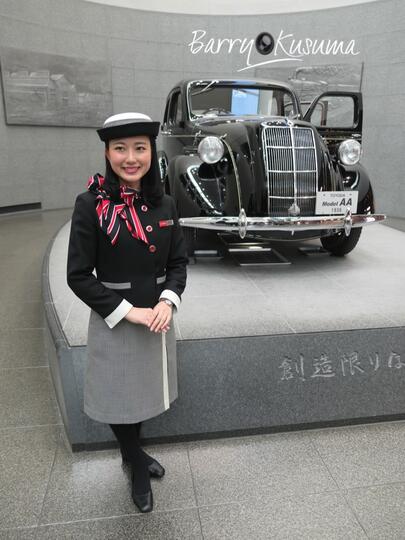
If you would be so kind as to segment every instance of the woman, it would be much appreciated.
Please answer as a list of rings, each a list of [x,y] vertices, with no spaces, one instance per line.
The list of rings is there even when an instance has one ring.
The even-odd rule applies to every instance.
[[[177,397],[176,343],[174,329],[171,324],[172,310],[179,307],[186,280],[186,247],[173,199],[163,192],[158,169],[155,140],[159,130],[159,123],[140,113],[123,113],[109,117],[97,132],[105,145],[106,168],[105,177],[97,174],[89,178],[87,191],[77,197],[72,217],[68,254],[67,281],[74,293],[91,308],[88,332],[87,361],[84,389],[84,412],[93,419],[109,424],[120,444],[123,460],[131,464],[132,498],[142,513],[151,511],[154,504],[149,476],[162,477],[165,468],[140,448],[139,439],[141,421],[163,413]]]

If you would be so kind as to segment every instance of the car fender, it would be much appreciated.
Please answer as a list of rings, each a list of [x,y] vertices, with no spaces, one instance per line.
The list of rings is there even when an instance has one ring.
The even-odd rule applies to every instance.
[[[359,163],[352,166],[347,166],[339,163],[339,170],[342,180],[344,190],[358,191],[358,202],[357,213],[371,214],[375,212],[373,191],[369,176],[363,165]]]
[[[201,207],[197,204],[195,191],[198,187],[199,178],[195,171],[202,164],[202,160],[196,155],[178,155],[168,162],[168,181],[170,192],[176,202],[178,208],[181,208],[181,217],[195,216],[201,214]],[[194,172],[191,177],[191,170]],[[194,185],[196,189],[193,189]]]

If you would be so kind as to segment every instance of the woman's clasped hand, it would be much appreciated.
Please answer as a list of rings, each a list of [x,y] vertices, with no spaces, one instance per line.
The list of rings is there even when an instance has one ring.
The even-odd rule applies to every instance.
[[[166,333],[170,328],[169,324],[172,316],[172,308],[164,302],[158,302],[153,309],[151,308],[142,308],[132,307],[125,317],[129,322],[136,324],[142,324],[148,327],[150,331]]]

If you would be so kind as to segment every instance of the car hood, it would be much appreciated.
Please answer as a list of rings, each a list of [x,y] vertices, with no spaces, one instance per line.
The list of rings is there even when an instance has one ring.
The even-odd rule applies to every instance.
[[[286,117],[278,116],[264,116],[260,115],[254,116],[250,115],[248,116],[225,116],[201,119],[195,122],[195,129],[205,135],[215,135],[220,136],[226,134],[230,137],[233,135],[239,137],[244,134],[250,139],[253,133],[257,138],[258,130],[262,124],[278,126],[287,126],[289,122],[294,126],[304,126],[312,129],[313,127],[310,123],[296,119],[290,120]]]
[[[290,120],[288,118],[279,116],[252,116],[244,117],[222,116],[220,117],[201,120],[195,123],[195,131],[200,133],[200,136],[215,136],[222,137],[226,135],[223,141],[233,152],[245,157],[251,163],[256,163],[258,167],[261,159],[261,145],[262,125],[272,126],[283,126],[287,127],[289,123],[294,126],[307,127],[314,129],[310,123],[298,119]],[[262,174],[258,169],[255,174]]]

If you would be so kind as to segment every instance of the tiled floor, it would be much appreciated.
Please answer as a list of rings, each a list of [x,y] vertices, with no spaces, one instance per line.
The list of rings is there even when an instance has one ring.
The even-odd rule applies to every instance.
[[[364,539],[405,540],[405,422],[224,439],[176,444],[156,445],[147,449],[167,468],[165,478],[152,481],[155,504],[153,513],[141,514],[131,501],[129,472],[122,467],[118,449],[72,454],[63,440],[61,420],[57,407],[42,342],[44,324],[40,292],[41,261],[48,241],[71,213],[68,209],[0,218],[0,244],[2,255],[0,262],[0,427],[0,539],[134,539],[138,540],[244,539]]]

